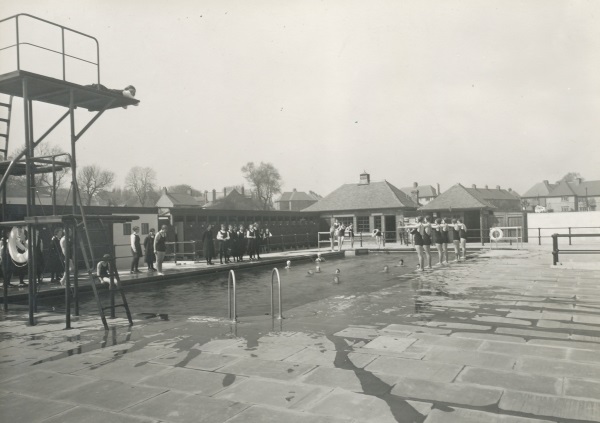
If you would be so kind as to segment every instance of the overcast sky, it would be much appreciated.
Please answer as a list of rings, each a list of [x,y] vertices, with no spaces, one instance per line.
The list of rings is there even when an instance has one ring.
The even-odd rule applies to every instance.
[[[331,0],[218,0],[214,1],[178,0],[1,0],[0,18],[24,11],[94,36],[100,41],[101,82],[112,89],[135,85],[140,106],[107,111],[78,142],[78,165],[95,163],[116,172],[120,186],[128,170],[134,165],[154,167],[161,187],[183,183],[208,190],[244,182],[240,169],[248,161],[273,163],[280,171],[284,189],[312,190],[324,196],[345,183],[354,183],[365,169],[373,180],[386,180],[397,186],[440,183],[443,191],[456,183],[510,187],[521,193],[543,179],[554,181],[570,171],[580,172],[586,179],[600,179],[600,1]],[[65,109],[36,104],[34,111],[38,137]],[[22,104],[19,98],[14,114],[11,147],[22,144]],[[68,149],[68,122],[47,140]],[[79,111],[79,129],[93,114]],[[40,31],[37,38],[49,43],[56,39]],[[72,71],[73,77],[86,74]]]

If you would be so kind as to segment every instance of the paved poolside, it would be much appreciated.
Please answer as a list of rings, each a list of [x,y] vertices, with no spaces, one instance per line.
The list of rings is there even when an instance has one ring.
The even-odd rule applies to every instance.
[[[0,322],[0,419],[13,422],[283,422],[360,422],[495,423],[584,422],[600,421],[600,271],[595,269],[552,269],[548,251],[499,251],[486,252],[473,259],[422,274],[412,273],[398,277],[398,285],[367,294],[334,296],[286,311],[283,322],[266,316],[242,319],[238,324],[206,316],[191,316],[174,320],[137,320],[131,328],[124,319],[110,320],[111,330],[104,332],[98,316],[75,318],[72,329],[64,330],[64,316],[43,313],[37,326],[26,326],[27,312],[12,312]],[[405,296],[408,291],[415,293],[414,298]]]

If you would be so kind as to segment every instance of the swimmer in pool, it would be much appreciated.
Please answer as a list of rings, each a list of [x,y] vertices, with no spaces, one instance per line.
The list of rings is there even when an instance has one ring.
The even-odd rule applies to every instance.
[[[320,273],[321,269],[320,270],[320,266],[316,266],[316,271],[315,269],[316,273]]]
[[[387,265],[385,266],[384,267],[382,271],[384,273],[388,273],[389,269]]]
[[[286,265],[285,269],[291,269],[291,262],[289,259],[286,263]]]
[[[308,270],[307,273],[310,277],[311,276],[315,273],[311,270]]]
[[[340,282],[339,277],[337,276],[335,276],[333,281],[335,284],[339,284]]]
[[[396,267],[403,267],[404,265],[404,260],[402,259],[400,259],[398,265],[397,263]]]

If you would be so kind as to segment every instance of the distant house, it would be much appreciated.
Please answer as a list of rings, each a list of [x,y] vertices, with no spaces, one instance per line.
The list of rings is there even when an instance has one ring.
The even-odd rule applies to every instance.
[[[285,211],[300,211],[314,204],[323,197],[309,190],[309,193],[298,191],[294,188],[292,192],[283,192],[279,199],[274,202],[276,210]]]
[[[321,218],[321,229],[325,230],[335,219],[346,225],[352,223],[356,232],[371,233],[376,227],[386,234],[386,240],[395,242],[397,224],[403,221],[407,213],[414,216],[418,205],[410,196],[387,181],[371,182],[369,173],[362,173],[358,183],[343,185],[314,204],[306,208],[302,212],[318,212]]]
[[[420,185],[414,181],[413,186],[401,188],[402,191],[409,196],[419,204],[424,205],[428,203],[434,199],[439,193],[439,184],[437,190],[431,185]]]
[[[419,210],[434,217],[446,218],[461,218],[469,230],[468,235],[468,241],[484,241],[489,239],[488,232],[492,226],[524,226],[523,213],[521,209],[521,201],[518,195],[511,190],[506,190],[497,185],[495,189],[486,188],[479,188],[475,185],[468,189],[459,183],[453,186],[430,202],[423,206]]]
[[[246,195],[243,187],[239,192],[237,188],[229,189],[224,189],[223,194],[218,196],[217,195],[215,190],[213,190],[212,201],[207,202],[203,207],[205,209],[230,210],[263,210],[262,204],[251,195]]]
[[[545,207],[546,211],[551,212],[584,211],[595,211],[600,198],[600,180],[596,181],[584,181],[580,178],[572,182],[561,181],[555,184],[551,184],[546,180],[536,184],[523,194],[522,198],[526,205],[526,210],[535,210],[536,206],[540,206]]]

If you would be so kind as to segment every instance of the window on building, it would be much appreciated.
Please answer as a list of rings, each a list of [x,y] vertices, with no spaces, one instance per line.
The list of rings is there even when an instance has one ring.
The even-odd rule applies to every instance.
[[[123,235],[131,235],[132,231],[131,230],[131,223],[124,223],[123,226]]]
[[[381,230],[382,228],[382,220],[381,216],[374,216],[374,229],[376,228]]]
[[[149,224],[147,223],[142,223],[141,226],[141,234],[143,235],[147,235],[149,232]]]
[[[368,216],[360,216],[358,217],[357,218],[357,225],[356,232],[365,232],[369,233],[370,231],[369,218]]]
[[[353,224],[353,217],[338,217],[337,219],[339,223],[343,224],[344,226],[348,226],[349,224]]]
[[[580,211],[589,211],[588,207],[582,206],[584,207],[580,207],[579,210]]]
[[[562,200],[560,201],[567,202],[569,201],[569,197],[567,196],[562,196],[561,199]]]
[[[561,209],[561,211],[570,211],[570,207],[568,206],[562,206]]]

